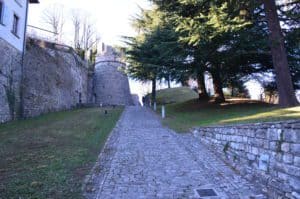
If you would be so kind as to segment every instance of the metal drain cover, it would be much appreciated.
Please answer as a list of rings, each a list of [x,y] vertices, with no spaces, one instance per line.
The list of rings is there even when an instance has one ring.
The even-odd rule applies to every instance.
[[[206,197],[217,196],[216,192],[212,189],[198,189],[196,190],[200,197]]]

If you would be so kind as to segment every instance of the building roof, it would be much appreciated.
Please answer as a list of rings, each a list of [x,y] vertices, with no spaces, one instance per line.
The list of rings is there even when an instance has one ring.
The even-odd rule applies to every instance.
[[[29,3],[39,3],[39,0],[29,0]]]

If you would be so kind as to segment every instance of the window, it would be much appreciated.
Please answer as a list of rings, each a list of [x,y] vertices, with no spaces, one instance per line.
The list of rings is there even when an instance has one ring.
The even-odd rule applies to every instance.
[[[0,3],[0,24],[4,25],[3,24],[4,12],[4,4],[1,0]]]
[[[12,33],[16,36],[18,36],[19,17],[15,14],[14,15],[13,22]]]

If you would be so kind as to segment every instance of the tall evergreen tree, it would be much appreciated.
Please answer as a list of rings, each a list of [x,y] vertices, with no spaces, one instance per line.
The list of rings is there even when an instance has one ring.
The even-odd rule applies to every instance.
[[[295,106],[298,104],[293,86],[292,80],[288,63],[286,50],[284,42],[284,38],[281,29],[278,17],[276,5],[275,0],[263,0],[264,6],[265,6],[266,18],[267,18],[270,35],[270,44],[276,76],[276,80],[279,96],[279,104],[284,107]]]

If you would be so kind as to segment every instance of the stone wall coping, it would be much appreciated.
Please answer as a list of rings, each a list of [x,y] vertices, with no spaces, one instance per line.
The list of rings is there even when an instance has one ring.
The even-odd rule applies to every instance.
[[[210,129],[221,128],[219,129],[228,128],[233,128],[244,129],[242,128],[250,129],[248,128],[255,129],[259,128],[261,129],[272,128],[276,128],[277,125],[291,125],[296,124],[296,125],[292,127],[295,129],[300,129],[300,119],[298,120],[291,120],[271,122],[267,122],[251,123],[235,124],[221,125],[203,126],[195,127],[191,128],[192,132],[193,130],[204,129]]]
[[[33,45],[43,48],[48,49],[55,51],[66,53],[72,55],[77,63],[80,63],[76,65],[79,66],[85,69],[88,69],[88,63],[84,60],[79,57],[76,53],[74,49],[70,46],[59,44],[33,38],[28,37],[27,39],[27,43]]]

